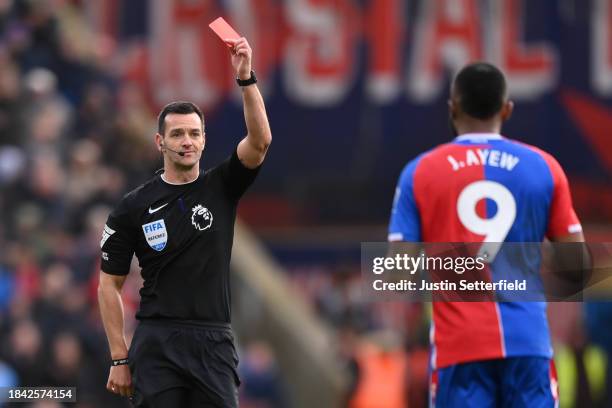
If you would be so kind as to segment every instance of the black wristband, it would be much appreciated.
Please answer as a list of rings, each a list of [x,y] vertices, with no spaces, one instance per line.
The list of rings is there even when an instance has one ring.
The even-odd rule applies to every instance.
[[[242,87],[251,85],[257,83],[257,79],[254,71],[251,70],[250,75],[251,75],[249,79],[243,80],[238,77],[236,79],[237,84]]]
[[[125,359],[120,359],[112,360],[112,366],[126,365],[129,363],[128,358],[123,358]]]

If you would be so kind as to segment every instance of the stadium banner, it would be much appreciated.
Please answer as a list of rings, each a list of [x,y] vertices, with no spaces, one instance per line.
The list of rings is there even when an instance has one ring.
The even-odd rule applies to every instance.
[[[364,296],[370,301],[390,300],[419,301],[466,302],[494,301],[505,302],[524,301],[528,302],[563,301],[612,300],[612,243],[497,243],[493,242],[477,243],[406,243],[367,242],[361,244],[361,270]]]
[[[290,191],[293,203],[299,203],[303,218],[341,222],[346,219],[380,220],[386,218],[395,182],[404,164],[422,152],[449,139],[447,100],[451,76],[463,65],[474,60],[487,60],[503,69],[508,79],[510,96],[516,103],[515,113],[504,128],[504,135],[542,148],[555,156],[569,175],[578,212],[592,219],[609,219],[612,211],[612,156],[608,131],[612,122],[612,1],[441,0],[313,1],[240,0],[228,2],[200,0],[116,0],[90,5],[93,26],[101,27],[120,44],[126,44],[122,66],[124,78],[142,86],[155,109],[174,99],[192,99],[205,111],[209,140],[204,166],[223,160],[244,132],[243,123],[234,119],[241,114],[241,99],[232,74],[226,49],[207,25],[221,15],[253,46],[254,64],[275,136],[275,153],[268,158],[254,191],[273,192]],[[116,16],[114,22],[103,16]]]

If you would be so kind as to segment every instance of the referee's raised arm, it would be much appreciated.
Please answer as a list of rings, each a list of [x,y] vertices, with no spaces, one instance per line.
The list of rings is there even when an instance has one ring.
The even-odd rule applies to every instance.
[[[227,39],[226,41],[231,47],[231,61],[236,73],[238,83],[241,87],[242,91],[244,113],[247,130],[247,135],[239,144],[237,150],[238,157],[245,167],[250,168],[256,168],[263,162],[272,139],[271,132],[262,96],[256,84],[257,80],[254,72],[251,68],[252,56],[252,50],[246,38],[243,37],[237,40],[233,40]]]

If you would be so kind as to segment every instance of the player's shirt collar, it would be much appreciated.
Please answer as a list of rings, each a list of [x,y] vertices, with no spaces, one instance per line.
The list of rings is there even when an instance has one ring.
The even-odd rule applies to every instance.
[[[472,142],[487,142],[491,140],[500,140],[504,137],[496,133],[466,133],[456,137],[454,140],[457,142],[467,141]]]

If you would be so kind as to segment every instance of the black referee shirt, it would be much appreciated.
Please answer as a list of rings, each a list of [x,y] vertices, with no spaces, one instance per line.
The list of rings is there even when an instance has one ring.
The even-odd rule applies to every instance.
[[[136,253],[144,283],[140,291],[141,303],[136,318],[165,318],[216,323],[230,323],[230,292],[229,269],[237,204],[239,199],[256,177],[259,169],[244,168],[235,151],[232,156],[216,167],[200,174],[196,180],[187,184],[175,185],[167,183],[158,175],[126,195],[110,215],[105,226],[101,242],[102,254],[101,268],[106,274],[123,275],[128,274],[132,256]]]

